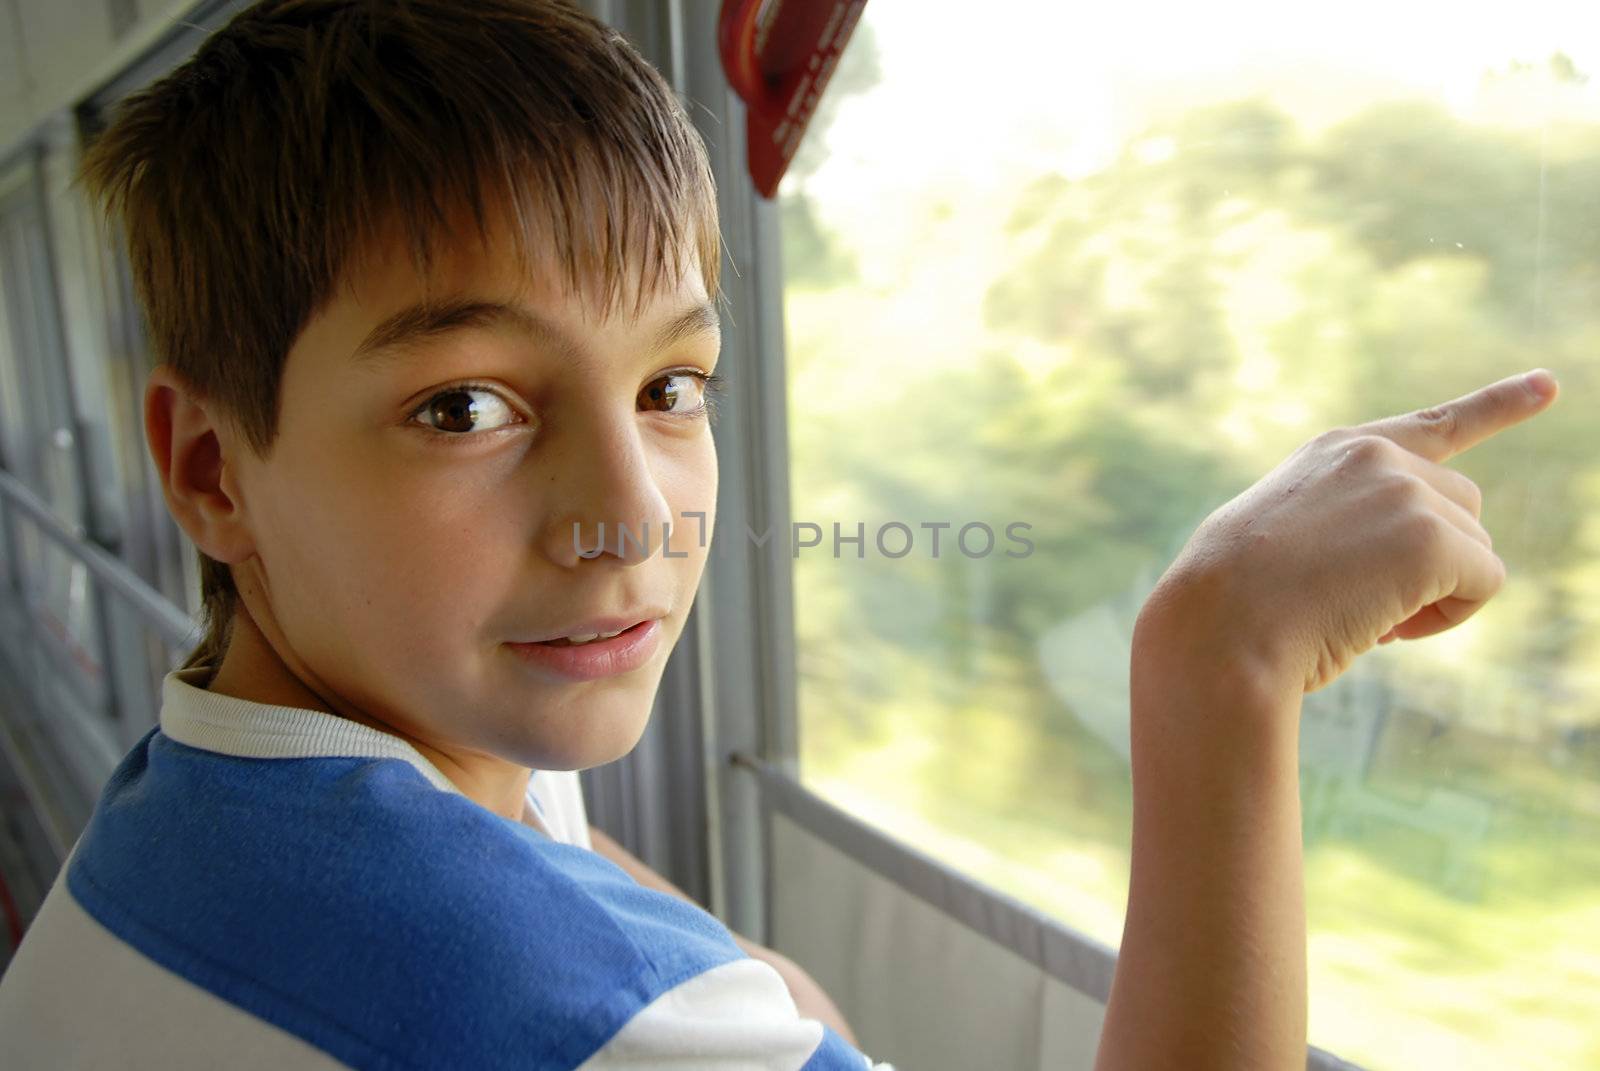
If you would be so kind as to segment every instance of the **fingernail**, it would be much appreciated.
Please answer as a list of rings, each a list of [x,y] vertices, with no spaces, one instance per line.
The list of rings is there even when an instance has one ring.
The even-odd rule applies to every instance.
[[[1523,378],[1524,385],[1541,400],[1546,399],[1554,395],[1557,389],[1557,382],[1553,376],[1548,370],[1541,368],[1527,373]]]

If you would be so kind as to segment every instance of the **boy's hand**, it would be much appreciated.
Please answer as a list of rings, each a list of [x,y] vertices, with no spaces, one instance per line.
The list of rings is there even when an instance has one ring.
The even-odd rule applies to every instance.
[[[1262,480],[1206,518],[1158,584],[1136,622],[1130,679],[1133,788],[1133,848],[1128,915],[1095,1067],[1103,1071],[1172,1067],[1235,1071],[1306,1066],[1306,943],[1298,775],[1298,718],[1303,694],[1332,682],[1360,654],[1386,638],[1424,637],[1465,620],[1501,587],[1505,571],[1479,522],[1479,489],[1441,462],[1546,408],[1558,389],[1547,372],[1502,381],[1443,406],[1326,433],[1306,443]]]
[[[1210,515],[1194,534],[1151,596],[1152,608],[1181,602],[1188,634],[1218,645],[1196,653],[1249,662],[1251,668],[1309,693],[1332,682],[1362,653],[1381,642],[1427,636],[1460,624],[1497,592],[1506,572],[1479,520],[1482,495],[1475,483],[1441,463],[1548,407],[1559,389],[1547,371],[1507,378],[1437,407],[1327,432],[1306,443],[1260,481]]]

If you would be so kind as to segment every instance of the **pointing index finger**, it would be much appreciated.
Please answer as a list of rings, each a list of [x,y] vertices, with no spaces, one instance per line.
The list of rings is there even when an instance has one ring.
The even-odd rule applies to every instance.
[[[1549,406],[1559,392],[1559,387],[1551,372],[1542,368],[1501,380],[1439,406],[1374,421],[1356,428],[1357,432],[1385,436],[1410,451],[1435,462],[1442,462],[1535,415]]]

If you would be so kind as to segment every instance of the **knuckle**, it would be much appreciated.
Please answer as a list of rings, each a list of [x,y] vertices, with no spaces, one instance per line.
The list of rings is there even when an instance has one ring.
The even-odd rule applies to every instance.
[[[1446,545],[1448,523],[1430,510],[1418,509],[1408,512],[1401,526],[1400,537],[1402,545],[1409,554],[1424,559],[1433,559],[1441,553]]]
[[[1454,436],[1459,428],[1460,416],[1456,408],[1447,405],[1427,408],[1415,412],[1412,417],[1425,429],[1439,436],[1447,438]]]
[[[1398,447],[1391,439],[1375,434],[1362,434],[1342,441],[1342,459],[1346,464],[1353,463],[1360,465],[1370,466],[1393,456]]]
[[[1349,427],[1340,426],[1322,431],[1306,443],[1307,447],[1329,450],[1355,437],[1357,433]]]
[[[1412,472],[1396,470],[1384,473],[1377,482],[1378,493],[1384,504],[1393,509],[1402,509],[1412,506],[1425,500],[1427,487],[1426,482]]]

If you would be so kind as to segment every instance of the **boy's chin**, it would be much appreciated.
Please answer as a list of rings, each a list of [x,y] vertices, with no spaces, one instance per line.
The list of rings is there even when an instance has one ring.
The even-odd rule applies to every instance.
[[[532,760],[523,764],[536,769],[553,770],[582,770],[604,765],[624,757],[636,746],[648,724],[650,709],[648,705],[635,715],[626,714],[596,719],[586,724],[575,726],[559,741],[540,741]]]

